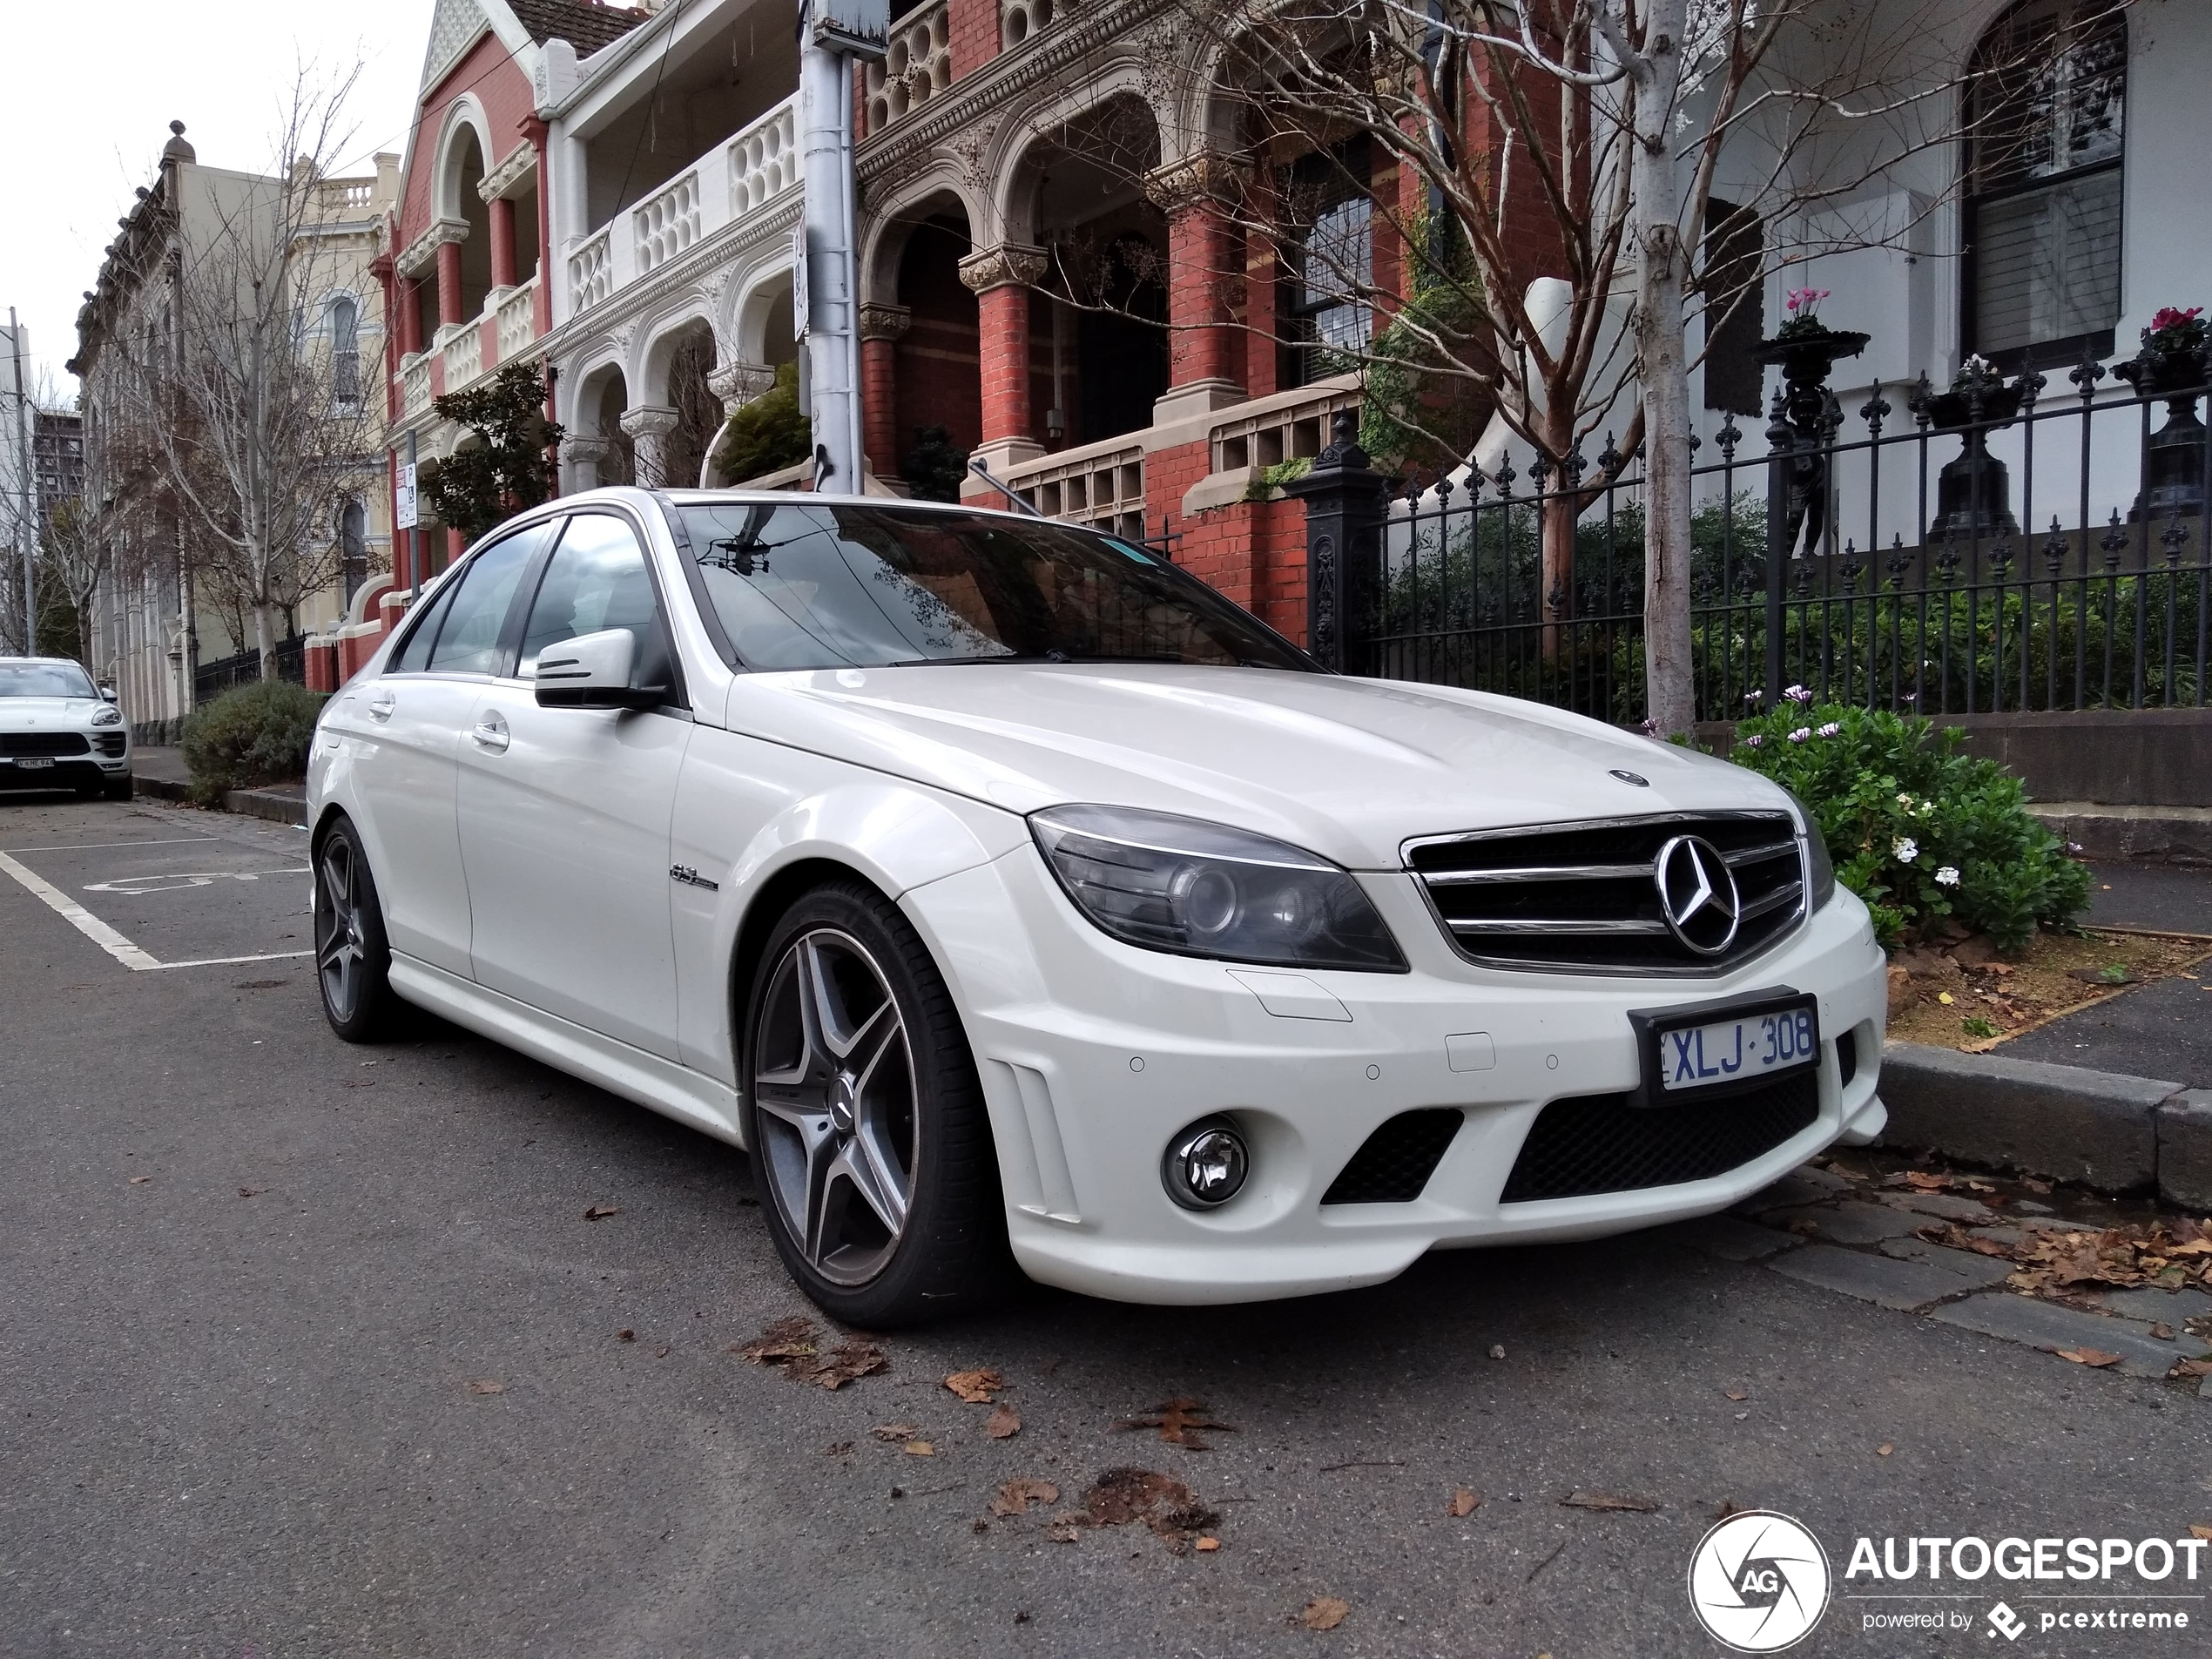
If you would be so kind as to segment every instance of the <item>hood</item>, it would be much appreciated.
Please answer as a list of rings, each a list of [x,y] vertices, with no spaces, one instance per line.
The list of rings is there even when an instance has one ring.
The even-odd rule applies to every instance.
[[[1022,813],[1074,801],[1140,806],[1224,822],[1286,840],[1354,868],[1399,868],[1406,838],[1482,828],[1685,810],[1786,806],[1786,795],[1769,781],[1727,763],[1543,705],[1453,688],[1261,670],[1111,664],[959,664],[740,676],[732,689],[727,724]],[[1643,777],[1643,786],[1612,776],[1616,768]]]
[[[57,729],[71,730],[87,726],[93,713],[105,705],[98,699],[26,697],[0,697],[0,730]]]

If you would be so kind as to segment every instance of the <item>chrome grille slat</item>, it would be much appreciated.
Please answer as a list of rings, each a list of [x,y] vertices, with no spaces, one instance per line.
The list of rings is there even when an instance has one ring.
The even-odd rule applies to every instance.
[[[1466,959],[1490,966],[1552,972],[1664,976],[1709,976],[1727,973],[1779,942],[1803,920],[1804,868],[1795,820],[1782,812],[1677,813],[1480,831],[1409,840],[1402,853],[1453,948]],[[1741,905],[1737,938],[1720,957],[1701,956],[1676,937],[1661,907],[1656,872],[1661,850],[1678,835],[1696,835],[1718,852],[1737,888]]]

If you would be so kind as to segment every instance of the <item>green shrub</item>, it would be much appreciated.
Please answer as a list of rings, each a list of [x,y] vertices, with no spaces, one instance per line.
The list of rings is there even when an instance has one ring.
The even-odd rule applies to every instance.
[[[194,712],[186,721],[180,745],[192,775],[191,794],[201,805],[219,805],[226,791],[298,779],[304,776],[315,720],[326,698],[288,681],[260,681],[233,689]]]
[[[1814,704],[1802,687],[1791,687],[1773,711],[1740,723],[1729,758],[1792,789],[1817,819],[1841,881],[1867,902],[1885,948],[1919,935],[1946,916],[1987,934],[2002,951],[2018,951],[2039,927],[2066,927],[2087,907],[2090,872],[2051,831],[2029,813],[2022,785],[1994,761],[1959,752],[1962,732],[1885,711]]]
[[[796,363],[786,363],[777,368],[772,388],[738,408],[725,422],[712,450],[712,464],[720,476],[733,484],[744,483],[806,460],[812,452],[811,422],[799,410]]]

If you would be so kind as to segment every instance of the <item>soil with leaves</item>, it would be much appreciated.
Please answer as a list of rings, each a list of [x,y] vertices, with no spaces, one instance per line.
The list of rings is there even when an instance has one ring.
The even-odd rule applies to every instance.
[[[2204,941],[2175,936],[2096,932],[2046,933],[2011,956],[2000,955],[1985,934],[1950,938],[1898,950],[1890,962],[1888,1032],[1892,1039],[1975,1052],[1996,1050],[2006,1041],[2141,984],[2168,977],[2199,978],[2211,955]],[[2212,1021],[2212,1001],[2207,1001],[2206,1017]],[[2204,978],[2210,997],[2212,977]]]

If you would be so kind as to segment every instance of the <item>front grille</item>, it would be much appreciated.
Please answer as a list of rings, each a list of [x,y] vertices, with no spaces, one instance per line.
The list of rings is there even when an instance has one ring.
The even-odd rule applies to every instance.
[[[89,744],[82,733],[61,732],[26,732],[0,734],[0,756],[17,757],[64,756],[89,753]]]
[[[1803,864],[1793,819],[1783,813],[1683,813],[1471,833],[1408,842],[1404,852],[1457,951],[1470,960],[1489,965],[1554,971],[1689,975],[1725,973],[1777,941],[1799,922],[1803,909]],[[1700,838],[1722,855],[1737,885],[1741,906],[1737,935],[1720,955],[1703,955],[1679,939],[1666,920],[1656,875],[1658,856],[1672,840],[1684,835]]]
[[[1465,1116],[1458,1108],[1412,1109],[1392,1117],[1371,1134],[1324,1194],[1321,1204],[1406,1203],[1417,1199],[1462,1123]]]
[[[119,758],[125,752],[126,735],[120,730],[97,732],[93,739],[102,755],[112,758]]]
[[[1627,1094],[1571,1097],[1550,1103],[1538,1115],[1501,1195],[1502,1203],[1527,1202],[1658,1187],[1706,1179],[1739,1167],[1781,1145],[1817,1121],[1818,1100],[1817,1075],[1807,1071],[1755,1090],[1716,1100],[1642,1108]]]

